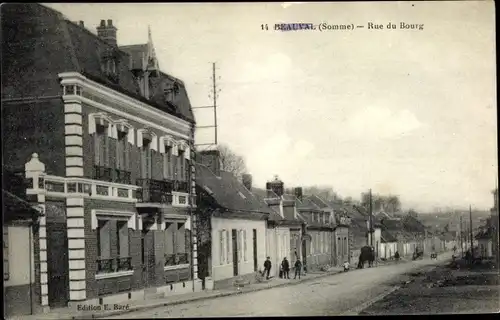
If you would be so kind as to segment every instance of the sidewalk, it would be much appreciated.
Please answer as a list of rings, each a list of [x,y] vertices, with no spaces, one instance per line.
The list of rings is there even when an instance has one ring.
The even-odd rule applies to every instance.
[[[205,300],[245,293],[253,292],[275,288],[295,285],[316,279],[341,273],[344,270],[340,268],[330,268],[329,272],[321,272],[309,273],[300,279],[291,279],[289,280],[277,278],[260,283],[250,284],[240,288],[234,287],[216,290],[199,292],[180,295],[146,301],[133,301],[128,304],[128,308],[124,310],[106,310],[86,311],[79,311],[69,308],[64,308],[52,310],[48,313],[25,316],[14,317],[8,318],[14,320],[57,319],[82,319],[103,318],[141,310],[165,306],[176,305],[196,301]]]

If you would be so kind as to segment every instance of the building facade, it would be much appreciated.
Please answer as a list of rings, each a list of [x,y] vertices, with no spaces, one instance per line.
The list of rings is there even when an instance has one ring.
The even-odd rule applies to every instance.
[[[37,210],[24,200],[9,192],[2,189],[3,211],[3,256],[4,260],[3,264],[4,282],[4,317],[19,316],[39,313],[42,310],[39,287],[37,284],[35,274],[35,265],[40,264],[40,257],[39,252],[36,248],[37,243],[34,239],[38,236],[39,226],[39,218],[43,213]]]
[[[197,172],[196,183],[198,195],[196,214],[198,221],[197,235],[199,251],[197,257],[201,277],[204,281],[204,287],[209,290],[227,287],[243,282],[251,282],[255,280],[256,271],[263,269],[263,265],[266,258],[266,221],[271,211],[265,203],[257,198],[231,173],[220,170],[219,152],[216,150],[197,153]]]
[[[184,84],[159,69],[150,32],[147,44],[123,47],[117,45],[117,29],[111,20],[102,20],[95,34],[86,29],[82,23],[69,22],[58,12],[38,4],[9,4],[3,8],[2,33],[11,35],[3,38],[4,54],[2,61],[2,118],[9,125],[3,128],[5,162],[15,167],[27,163],[26,177],[29,181],[27,193],[46,209],[39,235],[40,264],[35,274],[40,275],[41,306],[57,307],[85,303],[103,304],[201,290],[196,265],[191,263],[196,255],[196,242],[189,230],[196,224],[191,218],[194,174],[191,158],[194,136],[194,118]],[[16,61],[32,61],[29,66],[22,66]]]

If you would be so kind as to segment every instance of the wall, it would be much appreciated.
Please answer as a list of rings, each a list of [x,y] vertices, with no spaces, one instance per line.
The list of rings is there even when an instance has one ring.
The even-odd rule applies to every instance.
[[[349,229],[344,227],[336,227],[334,234],[334,247],[332,251],[333,253],[334,259],[333,263],[338,266],[342,265],[346,261],[348,261],[350,254],[349,233]],[[338,241],[340,237],[341,241]],[[345,242],[347,244],[344,244],[344,240]],[[347,245],[347,248],[344,247]]]
[[[332,259],[331,252],[332,248],[331,243],[332,232],[328,231],[310,229],[308,228],[307,232],[312,238],[311,242],[308,242],[307,247],[307,256],[306,261],[308,270],[314,270],[323,266],[332,264]]]
[[[35,102],[19,104],[2,102],[2,148],[3,162],[10,167],[24,169],[25,163],[30,160],[32,153],[38,153],[40,161],[44,163],[46,167],[46,173],[61,176],[65,176],[65,141],[64,110],[62,102],[59,97],[53,99]]]
[[[33,245],[34,241],[33,235],[29,226],[8,226],[8,237],[9,279],[4,281],[5,316],[22,315],[27,315],[31,313],[30,302],[34,310],[40,299],[35,290],[35,258]]]
[[[266,228],[266,256],[270,257],[272,265],[271,274],[278,278],[280,267],[284,257],[288,259],[290,265],[292,260],[290,252],[290,229],[280,227],[282,228]],[[262,266],[258,266],[263,269],[263,264]]]
[[[257,259],[258,267],[261,269],[266,258],[266,224],[264,220],[260,221],[243,220],[235,219],[225,219],[216,217],[212,217],[211,221],[212,229],[212,277],[213,281],[217,281],[234,277],[233,276],[233,263],[221,265],[220,262],[220,250],[219,231],[225,229],[230,231],[229,233],[231,236],[231,230],[234,229],[240,230],[241,229],[246,230],[247,240],[247,261],[240,261],[239,266],[239,275],[249,274],[254,272],[253,247],[252,237],[253,229],[257,229],[257,249],[258,255]],[[229,251],[232,253],[232,241],[230,241],[231,246]]]

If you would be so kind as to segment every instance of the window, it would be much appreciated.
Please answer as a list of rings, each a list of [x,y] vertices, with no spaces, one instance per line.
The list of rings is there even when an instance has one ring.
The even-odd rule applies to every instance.
[[[3,265],[4,273],[4,281],[9,280],[9,274],[10,276],[9,269],[9,250],[8,231],[8,226],[3,226],[3,255],[4,261]]]
[[[344,237],[344,251],[346,255],[348,252],[348,244],[347,239],[348,238]]]
[[[171,158],[172,164],[172,178],[173,180],[177,180],[179,179],[178,170],[178,160],[179,156],[172,154]]]
[[[341,242],[341,238],[339,237],[338,236],[336,249],[337,255],[341,255],[342,251]]]
[[[220,246],[220,251],[219,249],[220,257],[220,265],[224,265],[226,263],[226,259],[225,258],[227,253],[225,245],[226,242],[225,237],[226,239],[226,234],[225,230],[221,230],[220,232],[219,230]]]
[[[311,236],[310,249],[310,254],[314,254],[314,236]]]
[[[242,260],[243,256],[242,249],[243,238],[243,234],[242,230],[239,230],[239,234],[238,249],[238,262]]]
[[[98,256],[100,260],[106,259],[110,259],[111,257],[110,224],[110,220],[103,220],[99,219],[98,222],[97,232],[98,252]]]
[[[119,131],[118,132],[116,151],[117,169],[125,171],[129,171],[130,169],[129,149],[128,136],[127,132]]]
[[[143,143],[141,149],[141,174],[143,179],[151,179],[152,177],[152,157],[151,140],[147,138],[143,138]]]
[[[126,258],[130,256],[129,251],[129,241],[128,222],[126,221],[116,221],[117,229],[116,227],[117,235],[117,253],[119,258]]]
[[[244,230],[242,231],[243,237],[243,249],[244,261],[247,261],[247,237],[246,230]]]
[[[172,162],[172,147],[166,146],[165,147],[165,152],[163,155],[163,176],[165,180],[170,180],[173,178],[172,169],[173,171]]]
[[[109,151],[108,126],[103,125],[99,124],[96,124],[96,131],[94,134],[94,146],[95,164],[102,167],[108,167],[109,163]]]
[[[184,151],[179,150],[177,159],[178,163],[177,162],[178,170],[178,178],[176,178],[180,181],[185,181],[185,173],[186,175],[185,168],[185,164]]]

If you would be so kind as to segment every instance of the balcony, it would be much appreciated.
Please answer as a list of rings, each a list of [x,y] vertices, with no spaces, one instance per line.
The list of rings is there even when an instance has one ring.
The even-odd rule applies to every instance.
[[[97,261],[97,273],[109,273],[132,270],[131,259],[131,257],[119,257],[121,258],[99,259]]]
[[[118,169],[115,169],[114,172],[113,178],[113,182],[119,183],[122,184],[131,184],[131,172]]]
[[[149,179],[137,179],[135,184],[139,186],[143,189],[137,190],[137,196],[138,202],[147,203],[172,204],[172,182],[168,181],[164,181]]]
[[[93,169],[93,173],[92,177],[94,180],[98,180],[102,181],[111,182],[113,181],[112,173],[112,169],[107,167],[96,165],[94,165]]]
[[[188,264],[189,262],[188,257],[188,253],[178,253],[176,254],[165,254],[165,266],[175,266],[179,265]]]
[[[176,180],[174,181],[173,182],[173,191],[178,192],[185,193],[189,193],[189,185],[187,181],[182,181]]]

